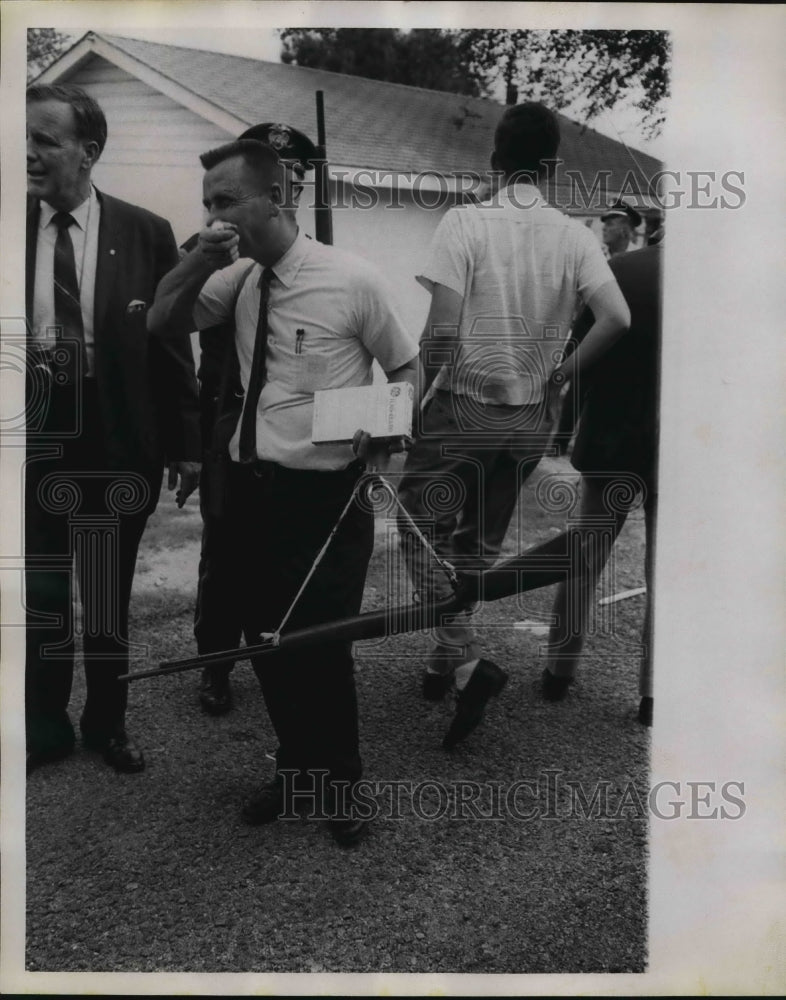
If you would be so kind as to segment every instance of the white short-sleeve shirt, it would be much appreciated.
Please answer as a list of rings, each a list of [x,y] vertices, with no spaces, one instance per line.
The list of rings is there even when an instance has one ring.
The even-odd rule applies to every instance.
[[[393,303],[393,294],[381,274],[367,262],[347,252],[310,240],[300,232],[292,245],[272,268],[275,276],[270,287],[266,360],[266,377],[257,408],[257,457],[292,468],[333,470],[345,467],[354,457],[350,445],[311,444],[314,391],[364,385],[372,383],[372,363],[376,359],[384,371],[391,371],[413,360],[418,354],[418,341],[407,332]],[[213,274],[204,285],[194,310],[195,325],[201,329],[226,321],[235,299],[236,346],[243,388],[247,391],[259,310],[261,266],[243,258],[230,267]],[[239,422],[229,446],[231,459],[238,460]]]
[[[482,402],[515,405],[538,403],[542,399],[546,381],[559,360],[577,308],[606,283],[615,280],[596,237],[583,225],[548,205],[536,187],[525,183],[502,189],[490,201],[449,210],[440,223],[431,244],[428,259],[418,279],[429,291],[438,282],[463,296],[458,349],[437,375],[434,386],[469,396]]]

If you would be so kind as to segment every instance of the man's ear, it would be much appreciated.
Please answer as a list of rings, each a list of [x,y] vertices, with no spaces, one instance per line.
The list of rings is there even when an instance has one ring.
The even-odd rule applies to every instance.
[[[83,169],[88,170],[92,169],[99,157],[99,149],[98,144],[94,141],[91,141],[83,143],[83,159],[81,165]]]
[[[284,193],[282,185],[278,183],[273,183],[270,188],[269,194],[270,206],[270,217],[276,217],[284,203]]]
[[[498,157],[496,151],[492,151],[490,159],[491,169],[496,172],[500,170]]]

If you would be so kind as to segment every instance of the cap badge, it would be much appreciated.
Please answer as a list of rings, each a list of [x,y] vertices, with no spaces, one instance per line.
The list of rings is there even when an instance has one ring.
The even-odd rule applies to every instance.
[[[286,126],[278,124],[271,127],[268,133],[268,144],[275,149],[279,151],[287,147],[290,143],[290,131]]]

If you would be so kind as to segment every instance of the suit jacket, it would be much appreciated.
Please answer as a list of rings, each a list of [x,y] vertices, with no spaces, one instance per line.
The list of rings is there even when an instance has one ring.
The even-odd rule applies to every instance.
[[[650,487],[654,486],[657,453],[658,411],[657,403],[661,317],[661,281],[662,245],[653,245],[633,252],[617,255],[609,263],[632,313],[630,328],[596,363],[588,373],[586,381],[586,396],[581,414],[581,421],[572,458],[573,465],[582,472],[633,472],[643,477]],[[577,322],[572,335],[580,342],[593,323],[591,311],[587,308]]]
[[[200,360],[197,376],[199,384],[202,442],[205,452],[220,451],[227,445],[242,410],[243,393],[234,341],[235,333],[235,324],[233,319],[199,331]],[[198,243],[198,234],[194,234],[180,246],[182,251],[190,253]],[[222,427],[217,439],[215,436],[216,421],[220,416]]]
[[[96,272],[94,321],[95,371],[107,459],[110,469],[141,471],[150,481],[157,498],[164,462],[180,460],[201,461],[198,396],[192,349],[189,336],[162,339],[146,331],[146,310],[128,312],[129,303],[140,299],[149,309],[160,279],[178,263],[177,246],[169,223],[154,214],[97,191],[101,207]],[[37,240],[40,205],[37,199],[28,199],[26,259],[26,307],[28,320],[32,319]]]

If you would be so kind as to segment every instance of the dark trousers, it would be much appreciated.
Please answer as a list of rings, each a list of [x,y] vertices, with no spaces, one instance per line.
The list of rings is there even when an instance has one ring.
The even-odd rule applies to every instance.
[[[206,446],[215,440],[218,397],[218,387],[211,384],[200,388],[200,427],[202,440],[206,447],[203,457],[199,488],[200,511],[203,523],[198,574],[198,583],[194,617],[194,634],[199,655],[239,647],[241,639],[242,628],[239,610],[232,591],[234,570],[220,555],[231,541],[231,536],[227,536],[224,509],[228,455],[218,456]],[[232,666],[208,667],[208,673],[212,676],[220,675],[229,676]]]
[[[582,492],[580,518],[574,526],[585,538],[587,560],[585,569],[559,585],[552,611],[553,621],[549,641],[549,670],[558,677],[571,678],[575,676],[588,629],[593,619],[596,589],[615,542],[625,523],[630,511],[638,502],[636,491],[630,488],[632,476],[623,474],[616,478],[614,473],[582,475]],[[639,670],[639,687],[641,697],[652,697],[652,619],[654,552],[658,494],[655,479],[648,476],[648,480],[640,479],[643,489],[642,501],[645,515],[645,574],[647,589]]]
[[[233,593],[234,568],[221,556],[232,542],[232,532],[225,516],[213,512],[212,492],[224,488],[224,484],[213,475],[211,462],[204,461],[200,478],[200,509],[203,521],[194,622],[194,634],[199,655],[239,647],[242,627],[239,607]],[[210,668],[212,672],[228,675],[232,666]]]
[[[72,687],[76,630],[72,590],[72,568],[75,562],[83,614],[81,625],[87,694],[81,726],[99,739],[123,726],[127,700],[127,682],[118,682],[118,676],[129,669],[128,610],[138,546],[151,509],[155,506],[154,487],[149,478],[139,473],[108,470],[101,434],[102,428],[94,381],[85,380],[80,434],[74,438],[29,440],[25,480],[26,610],[26,714],[28,747],[42,751],[74,741],[74,733],[67,711]],[[74,405],[72,397],[54,398],[44,431],[54,432],[59,422],[58,408]]]
[[[300,471],[266,463],[251,467],[231,463],[228,476],[224,524],[226,545],[217,554],[219,575],[234,580],[233,597],[239,607],[247,643],[257,642],[261,632],[275,632],[350,497],[361,471],[354,467],[340,472]],[[278,741],[277,768],[304,771],[327,770],[330,779],[353,782],[361,776],[358,717],[351,642],[325,642],[317,647],[256,659],[253,664]],[[359,613],[367,568],[373,547],[373,515],[369,507],[354,501],[316,571],[281,634]]]

